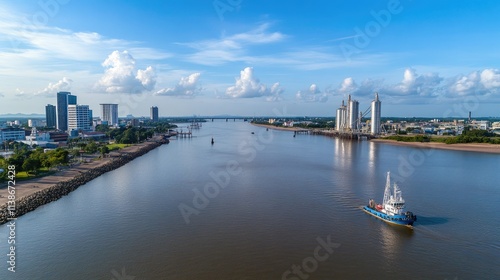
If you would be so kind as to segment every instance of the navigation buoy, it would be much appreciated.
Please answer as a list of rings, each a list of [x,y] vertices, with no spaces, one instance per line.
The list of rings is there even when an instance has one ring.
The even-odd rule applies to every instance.
[[[214,143],[214,139],[212,137],[211,142],[212,146]]]

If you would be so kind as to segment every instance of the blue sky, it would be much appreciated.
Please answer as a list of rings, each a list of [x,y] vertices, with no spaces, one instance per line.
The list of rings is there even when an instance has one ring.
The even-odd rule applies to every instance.
[[[161,116],[215,115],[225,114],[333,116],[340,103],[350,94],[360,102],[361,109],[367,109],[375,92],[379,92],[383,116],[398,116],[465,117],[470,110],[477,116],[500,116],[500,28],[500,1],[301,1],[215,0],[141,1],[49,0],[21,1],[5,0],[0,2],[0,113],[43,113],[45,104],[55,104],[56,91],[69,91],[78,96],[78,103],[88,105],[99,115],[99,103],[119,103],[120,115],[148,116],[150,106],[157,105]]]

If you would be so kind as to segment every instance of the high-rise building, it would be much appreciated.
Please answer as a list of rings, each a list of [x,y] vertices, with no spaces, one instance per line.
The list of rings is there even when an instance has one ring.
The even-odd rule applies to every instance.
[[[68,96],[72,93],[68,92],[58,92],[57,95],[57,129],[64,131],[68,131]]]
[[[118,104],[100,104],[101,106],[101,117],[102,121],[106,121],[110,126],[114,126],[118,125]]]
[[[375,100],[372,101],[371,106],[371,134],[376,135],[380,133],[381,121],[381,101],[379,100],[378,93],[375,93]]]
[[[154,106],[153,105],[150,109],[150,119],[155,122],[157,122],[159,119],[158,111],[158,107]]]
[[[48,104],[45,109],[46,111],[46,126],[49,128],[55,128],[56,126],[57,121],[56,120],[56,106],[49,104]]]
[[[68,95],[68,105],[77,105],[77,96],[73,95],[69,94],[71,95]]]
[[[68,131],[70,132],[74,130],[78,131],[83,130],[81,131],[86,131],[90,130],[89,119],[89,106],[87,105],[68,105]]]
[[[89,109],[88,112],[89,110],[88,116],[89,114],[88,118],[89,116],[89,126],[92,127],[93,125],[93,111]]]

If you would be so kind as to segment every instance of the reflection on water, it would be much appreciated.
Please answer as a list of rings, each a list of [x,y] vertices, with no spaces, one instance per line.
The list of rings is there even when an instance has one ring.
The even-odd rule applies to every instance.
[[[380,225],[380,238],[382,242],[382,248],[383,256],[387,261],[391,265],[397,265],[398,260],[401,258],[402,246],[405,246],[410,238],[414,235],[414,231],[410,228],[397,225],[393,225],[384,223]]]
[[[377,151],[378,146],[373,142],[369,142],[368,145],[369,149],[368,156],[368,168],[369,176],[373,178],[375,170],[376,165],[376,161],[378,158],[377,153],[378,149]]]

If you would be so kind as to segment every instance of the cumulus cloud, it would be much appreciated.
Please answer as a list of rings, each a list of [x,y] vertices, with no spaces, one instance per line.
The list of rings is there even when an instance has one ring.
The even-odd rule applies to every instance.
[[[352,77],[345,78],[343,81],[335,91],[336,93],[345,95],[348,94],[363,96],[372,95],[374,92],[379,91],[390,96],[431,96],[436,95],[440,92],[443,79],[442,77],[435,73],[428,73],[420,75],[415,72],[417,71],[411,68],[407,68],[404,72],[402,81],[396,84],[384,85],[382,80],[367,79],[361,82],[361,84],[356,83]]]
[[[403,80],[399,83],[395,85],[389,86],[383,89],[392,95],[417,96],[424,96],[437,95],[440,90],[440,85],[443,80],[444,79],[435,73],[429,73],[421,75],[418,75],[415,70],[411,68],[407,68],[404,73]]]
[[[270,91],[270,95],[266,97],[266,100],[269,101],[273,102],[276,101],[280,101],[283,99],[281,94],[284,92],[284,89],[281,87],[279,82],[272,84]]]
[[[389,97],[393,97],[398,101],[411,100],[416,101],[415,97],[457,98],[472,95],[486,96],[487,95],[500,95],[500,70],[496,69],[485,69],[472,72],[466,75],[461,74],[454,77],[445,78],[436,73],[417,74],[416,70],[409,68],[404,71],[402,82],[394,84],[384,84],[382,80],[365,80],[360,84],[356,83],[352,77],[345,78],[339,86],[334,91],[334,93],[344,95],[349,94],[363,96],[370,95],[377,91]]]
[[[201,74],[199,73],[194,73],[186,77],[182,77],[176,86],[169,88],[164,88],[156,92],[155,95],[170,96],[185,96],[192,97],[202,90],[198,85],[198,81]]]
[[[455,77],[448,80],[446,87],[447,92],[449,96],[458,96],[456,97],[478,94],[478,95],[495,94],[500,93],[500,70],[496,69],[485,69],[481,71],[474,71],[466,75],[459,75]]]
[[[105,73],[97,83],[96,86],[99,90],[110,93],[140,93],[153,90],[156,83],[156,74],[153,68],[149,66],[144,70],[136,69],[136,62],[132,55],[127,51],[113,51],[101,65],[106,68]]]
[[[42,90],[35,93],[35,95],[43,95],[51,97],[55,96],[57,92],[64,91],[70,91],[71,89],[71,85],[73,82],[72,80],[66,77],[63,77],[62,79],[55,83],[49,83],[47,87]]]
[[[309,102],[326,102],[328,99],[328,94],[325,92],[321,92],[321,91],[316,84],[311,84],[311,85],[308,90],[299,90],[296,94],[296,99],[300,101]]]
[[[240,77],[236,79],[235,85],[227,88],[226,91],[226,96],[233,98],[246,98],[267,97],[267,101],[275,101],[281,99],[280,95],[283,91],[279,83],[273,84],[270,89],[260,82],[258,78],[254,77],[253,68],[251,67],[247,67],[240,72]]]
[[[347,77],[349,78],[345,78],[336,90],[333,90],[334,93],[341,95],[347,95],[351,94],[352,95],[365,96],[372,95],[376,91],[377,91],[381,88],[383,81],[381,80],[368,79],[361,82],[361,84],[356,83],[352,77]]]

